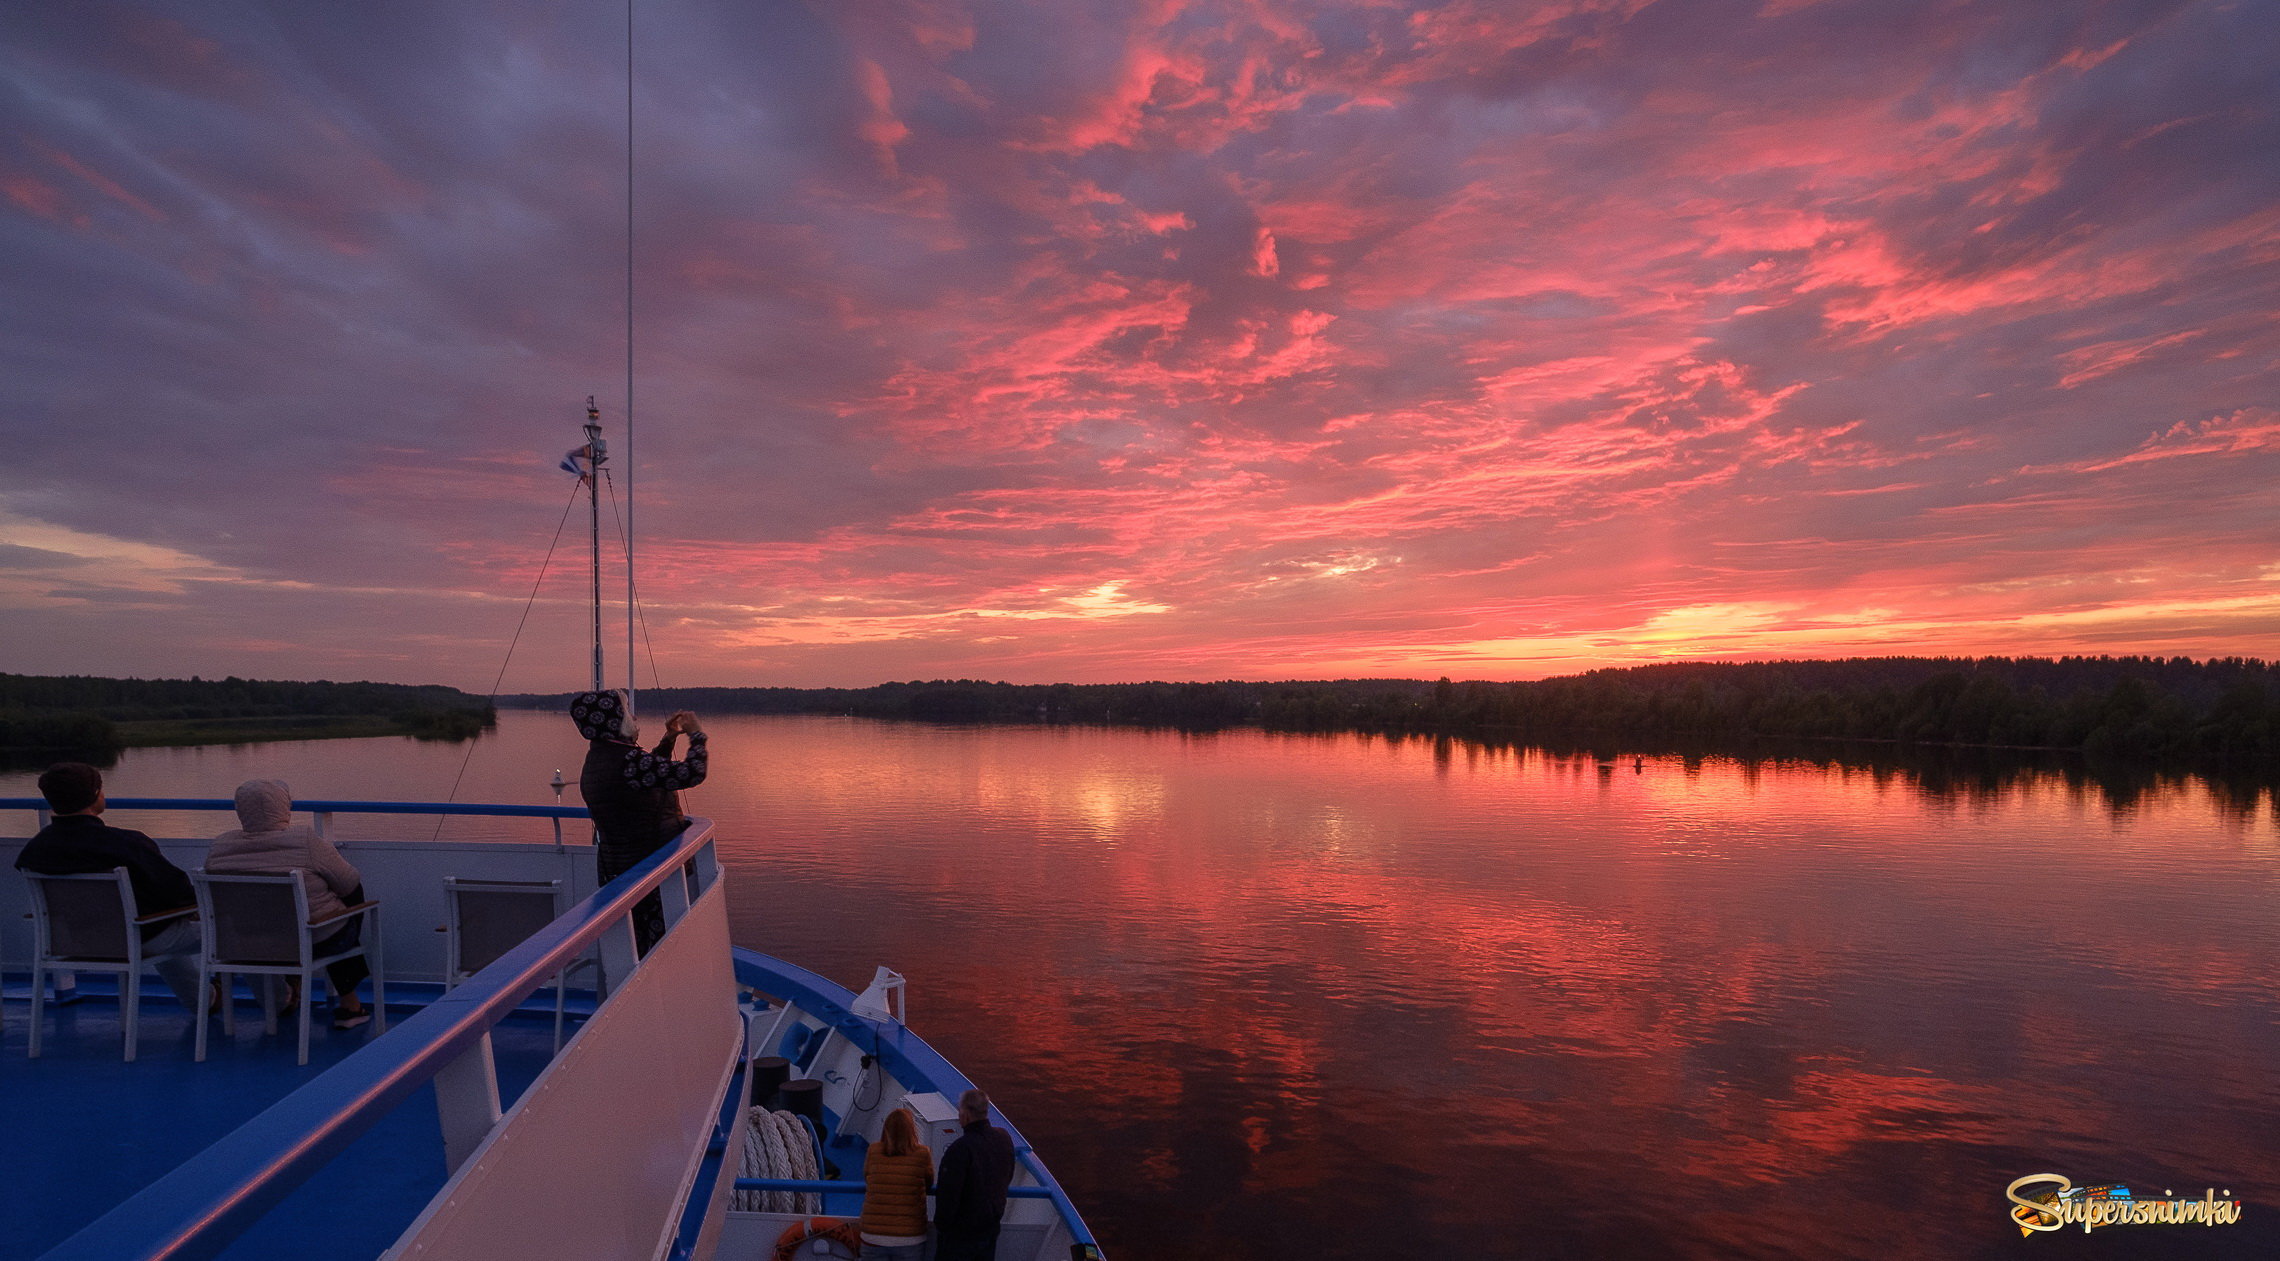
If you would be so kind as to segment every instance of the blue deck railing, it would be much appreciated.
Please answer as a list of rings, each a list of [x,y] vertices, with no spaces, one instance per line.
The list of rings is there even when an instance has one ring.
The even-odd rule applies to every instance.
[[[498,1023],[626,920],[637,902],[664,883],[711,842],[712,823],[699,819],[676,839],[483,970],[106,1214],[46,1255],[53,1261],[155,1261],[212,1257],[421,1086],[470,1050]],[[295,803],[303,809],[348,813],[483,814],[553,818],[586,816],[582,808],[345,801]],[[182,809],[233,808],[232,801],[133,798],[108,803],[121,808]],[[0,808],[22,808],[27,799],[0,799]]]
[[[295,800],[292,807],[299,812],[334,814],[394,814],[523,817],[547,819],[584,819],[590,817],[586,807],[324,800]],[[223,811],[235,809],[235,801],[223,798],[163,798],[107,797],[105,804],[108,809],[135,810]],[[40,797],[0,797],[0,810],[48,810],[47,803]]]

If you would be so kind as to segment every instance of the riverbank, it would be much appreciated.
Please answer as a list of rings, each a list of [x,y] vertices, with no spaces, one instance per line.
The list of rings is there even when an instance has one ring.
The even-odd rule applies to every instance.
[[[1370,679],[1025,685],[975,680],[900,681],[867,688],[678,688],[643,692],[645,707],[714,713],[821,714],[958,723],[1072,724],[1214,730],[1248,726],[1270,731],[1422,733],[1506,743],[1575,743],[1630,747],[1704,746],[1738,750],[1769,740],[1932,748],[2062,751],[2102,762],[2185,769],[2227,777],[2280,775],[2280,669],[2254,659],[1987,657],[1661,664],[1533,681]],[[497,698],[505,707],[560,708],[565,696],[523,695]]]
[[[73,754],[100,761],[126,748],[387,736],[463,741],[493,726],[496,712],[487,699],[446,687],[367,683],[295,682],[228,679],[148,680],[77,676],[0,675],[0,751],[16,761]]]

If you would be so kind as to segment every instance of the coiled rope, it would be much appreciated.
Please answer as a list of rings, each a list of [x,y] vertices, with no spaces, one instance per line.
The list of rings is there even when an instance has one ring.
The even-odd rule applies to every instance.
[[[750,1107],[739,1168],[741,1177],[814,1180],[819,1177],[811,1129],[795,1112]],[[732,1207],[738,1211],[813,1214],[822,1212],[821,1194],[810,1192],[741,1190],[734,1192]]]

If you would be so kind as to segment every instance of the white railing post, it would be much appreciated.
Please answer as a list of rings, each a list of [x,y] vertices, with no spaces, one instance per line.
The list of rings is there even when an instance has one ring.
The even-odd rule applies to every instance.
[[[597,1006],[630,976],[638,961],[632,915],[630,911],[602,933],[597,942],[601,964],[597,984]]]
[[[455,1173],[483,1142],[502,1115],[491,1036],[486,1031],[474,1045],[436,1073],[434,1083],[448,1171]]]
[[[333,817],[332,812],[326,811],[320,811],[313,814],[312,819],[315,832],[321,838],[329,838],[331,832]]]
[[[662,898],[665,921],[668,927],[679,922],[689,909],[690,901],[689,885],[683,869],[677,865],[659,886],[658,890]]]

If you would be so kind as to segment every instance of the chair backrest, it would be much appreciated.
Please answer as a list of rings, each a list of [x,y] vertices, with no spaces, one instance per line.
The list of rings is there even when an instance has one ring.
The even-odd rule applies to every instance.
[[[307,909],[305,887],[299,869],[276,875],[227,875],[200,871],[193,874],[212,955],[218,961],[258,965],[288,965],[300,962],[306,936]]]
[[[126,962],[130,956],[130,935],[137,910],[128,875],[123,867],[102,874],[48,875],[28,872],[35,913],[47,956],[91,962]]]
[[[454,940],[457,948],[456,967],[459,976],[473,975],[556,919],[561,911],[561,882],[468,881],[447,876],[445,883],[451,910]]]

